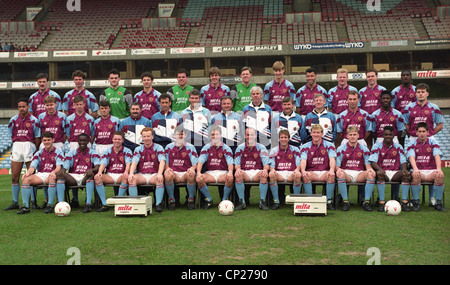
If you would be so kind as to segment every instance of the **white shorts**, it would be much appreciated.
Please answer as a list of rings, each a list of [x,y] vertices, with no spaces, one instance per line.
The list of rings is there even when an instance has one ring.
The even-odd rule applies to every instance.
[[[70,175],[74,178],[77,184],[77,186],[80,186],[84,184],[82,182],[85,176],[84,174],[79,174],[71,173],[67,173]]]
[[[345,173],[349,176],[350,176],[351,183],[355,183],[359,174],[363,172],[364,171],[352,170],[347,170],[343,169]]]
[[[50,173],[48,172],[36,172],[35,175],[41,179],[42,179],[43,183],[41,184],[45,185],[48,185],[46,181],[47,180]]]
[[[319,179],[326,173],[330,171],[329,170],[326,170],[322,171],[309,171],[317,175]]]
[[[174,174],[177,175],[177,176],[180,180],[186,173],[186,171],[183,172],[173,171]]]
[[[400,170],[394,171],[386,170],[385,173],[388,178],[388,182],[392,181],[393,176]]]
[[[218,182],[219,177],[225,174],[226,175],[228,171],[226,170],[214,170],[210,171],[206,171],[206,174],[208,174],[214,177],[216,181],[217,184]]]
[[[150,184],[149,182],[151,179],[153,177],[159,173],[144,173],[146,174],[140,173],[136,173],[142,176],[146,179],[146,184]]]
[[[11,161],[16,162],[28,162],[32,161],[33,157],[33,155],[36,151],[36,146],[34,143],[30,142],[14,142],[12,147],[11,160]]]
[[[115,185],[116,183],[117,185],[118,178],[122,176],[124,174],[118,173],[105,173],[108,175],[113,179]]]
[[[358,142],[363,145],[367,147],[367,142],[363,139],[359,139]],[[344,138],[341,143],[341,145],[343,145],[347,144],[348,140],[349,139]]]
[[[253,178],[262,170],[243,170],[244,173],[248,175],[247,176],[250,178],[250,182],[253,182]]]
[[[426,177],[424,178],[427,179],[429,175],[431,175],[434,171],[435,173],[436,169],[427,170],[423,170],[419,169],[419,172]],[[411,170],[411,175],[413,171],[414,170]]]
[[[107,152],[105,151],[113,146],[113,144],[94,144],[96,152],[101,156],[102,156],[104,152]]]
[[[284,182],[287,182],[287,180],[289,177],[290,176],[293,174],[293,171],[276,171],[276,173],[277,173],[283,177],[284,178]]]

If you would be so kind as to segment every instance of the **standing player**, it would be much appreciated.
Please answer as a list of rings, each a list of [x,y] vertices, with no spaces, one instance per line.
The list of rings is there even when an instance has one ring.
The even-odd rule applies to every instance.
[[[195,146],[197,153],[200,153],[201,149],[206,143],[209,138],[208,130],[211,124],[211,114],[209,110],[201,105],[201,97],[200,93],[197,89],[193,89],[189,94],[189,99],[190,105],[185,109],[181,113],[181,117],[183,126],[186,131],[188,131],[187,136],[188,141]]]
[[[29,205],[29,200],[31,196],[32,186],[44,184],[49,186],[48,192],[49,196],[48,202],[44,212],[49,213],[53,212],[52,206],[58,190],[58,200],[63,202],[64,196],[64,192],[65,188],[63,184],[56,185],[57,174],[61,169],[64,162],[64,154],[53,146],[53,133],[49,132],[44,132],[42,136],[44,147],[35,154],[32,162],[26,173],[22,176],[22,198],[24,205],[19,209],[18,214],[25,214],[30,212]],[[36,170],[37,172],[33,174]]]
[[[327,100],[328,108],[331,113],[335,114],[337,120],[337,116],[348,108],[347,95],[349,91],[354,91],[359,92],[355,87],[348,84],[348,72],[345,68],[341,68],[337,70],[337,79],[338,85],[332,88],[328,92],[328,96]]]
[[[99,100],[100,102],[106,100],[110,102],[111,112],[110,110],[110,114],[120,119],[123,119],[130,116],[130,108],[133,101],[133,97],[131,93],[124,87],[119,85],[120,81],[120,73],[117,69],[113,69],[109,71],[108,80],[111,86],[101,92]]]
[[[129,188],[129,195],[134,196],[138,195],[137,185],[154,184],[156,185],[155,195],[156,209],[157,212],[162,212],[163,208],[162,202],[164,194],[164,182],[163,173],[165,166],[165,159],[164,150],[160,145],[153,143],[153,128],[147,127],[141,130],[141,134],[144,144],[137,147],[134,152],[128,180]]]
[[[370,115],[370,119],[372,123],[372,136],[375,140],[375,142],[381,142],[383,139],[383,130],[385,126],[392,126],[394,129],[394,142],[400,143],[399,142],[402,137],[401,134],[405,129],[403,117],[401,113],[397,110],[393,108],[391,104],[392,96],[390,92],[384,89],[381,93],[381,108],[377,110]]]
[[[242,118],[245,128],[252,128],[257,131],[257,142],[263,145],[270,150],[271,142],[272,114],[272,110],[270,106],[266,104],[262,101],[263,97],[263,91],[260,86],[255,86],[250,89],[252,100],[252,102],[243,108],[243,113]]]
[[[62,112],[56,111],[56,98],[52,96],[47,96],[44,101],[45,101],[46,112],[41,113],[38,118],[38,125],[42,133],[46,132],[46,131],[54,133],[54,137],[53,145],[64,153],[64,145],[66,140],[66,136],[67,116]],[[40,148],[44,147],[42,143]]]
[[[142,116],[141,111],[142,113],[142,108],[139,102],[135,102],[131,104],[130,112],[130,116],[122,120],[119,126],[119,130],[125,134],[125,140],[124,145],[132,151],[134,151],[138,146],[142,144],[142,140],[141,133],[143,129],[147,127],[151,127],[151,121],[148,119]],[[152,133],[153,136],[153,130]]]
[[[321,125],[324,131],[323,139],[329,142],[335,142],[337,134],[336,129],[336,115],[329,111],[325,108],[326,102],[325,95],[321,93],[317,93],[314,97],[314,109],[309,113],[305,117],[305,142],[311,141],[311,127],[317,124]]]
[[[282,112],[282,100],[287,97],[295,99],[295,89],[293,84],[289,81],[284,78],[285,68],[284,64],[280,61],[276,61],[273,65],[274,79],[266,84],[264,88],[264,101],[271,107],[272,111],[277,112]]]
[[[211,121],[211,126],[219,126],[221,130],[221,136],[223,140],[223,143],[230,147],[234,155],[237,146],[241,144],[243,137],[243,127],[242,116],[236,112],[232,111],[233,107],[233,101],[230,96],[225,96],[221,98],[221,112],[214,115]]]
[[[142,90],[134,95],[134,102],[139,102],[142,107],[142,116],[146,117],[147,119],[151,120],[154,114],[160,111],[159,98],[161,93],[153,88],[152,85],[154,80],[154,76],[149,71],[142,73],[141,77],[141,81],[143,85],[143,90]]]
[[[93,135],[91,138],[91,142],[94,148],[97,152],[101,157],[105,151],[113,145],[113,135],[115,131],[118,131],[120,123],[120,120],[110,114],[110,102],[105,100],[100,102],[100,117],[95,120],[93,126]]]
[[[430,182],[434,183],[433,188],[435,196],[436,202],[434,206],[437,211],[446,211],[442,203],[444,188],[444,174],[441,168],[441,162],[442,152],[437,141],[428,137],[429,128],[427,124],[423,122],[417,124],[416,129],[417,139],[409,142],[407,149],[407,158],[408,158],[412,168],[412,178],[411,187],[413,198],[413,211],[419,211],[420,207],[419,195],[420,193],[422,181]]]
[[[78,135],[78,148],[74,149],[66,154],[64,162],[64,166],[61,171],[61,175],[58,176],[58,184],[60,180],[64,180],[66,186],[80,186],[85,185],[86,193],[86,201],[83,213],[87,213],[91,212],[91,202],[94,191],[95,184],[94,183],[94,177],[98,172],[100,161],[100,157],[94,149],[88,147],[89,141],[89,136],[83,133]],[[71,207],[79,207],[78,188],[72,190],[73,196]]]
[[[372,168],[371,164],[369,161],[370,152],[368,148],[358,142],[359,132],[358,128],[355,126],[350,126],[347,130],[348,141],[346,144],[342,144],[337,150],[336,167],[336,173],[338,184],[338,188],[343,200],[342,211],[348,211],[350,208],[350,204],[348,198],[347,183],[366,183],[366,192],[372,192],[375,182],[375,172]]]
[[[189,96],[190,92],[195,88],[187,84],[189,77],[188,71],[184,69],[180,69],[177,73],[177,80],[178,84],[170,88],[167,92],[172,98],[172,110],[179,113],[185,109],[190,105],[189,100]]]
[[[97,173],[94,178],[96,189],[103,206],[97,210],[100,212],[107,211],[108,207],[106,203],[106,196],[104,184],[120,184],[118,195],[120,196],[124,196],[128,188],[128,177],[130,170],[131,162],[133,154],[131,150],[123,146],[124,138],[124,133],[120,131],[115,131],[113,134],[113,146],[107,149],[101,157],[100,165]],[[102,172],[106,171],[106,173]]]
[[[385,197],[385,183],[390,181],[401,182],[402,202],[402,207],[406,212],[408,207],[406,207],[410,184],[410,180],[411,176],[407,168],[407,162],[403,147],[399,144],[394,142],[394,128],[391,126],[385,126],[383,132],[383,141],[375,144],[372,149],[369,159],[373,168],[377,173],[377,187],[379,199],[379,204],[378,211],[384,211]],[[369,204],[370,196],[373,194],[369,191],[365,193],[365,201],[363,207],[367,212],[372,210]]]
[[[166,189],[169,199],[169,210],[174,210],[176,204],[174,192],[175,192],[175,183],[186,183],[186,186],[188,194],[188,198],[187,205],[189,210],[195,209],[195,172],[198,161],[198,156],[195,147],[191,144],[186,142],[186,132],[181,125],[175,128],[174,135],[175,141],[167,145],[165,149],[166,160],[164,176]]]
[[[316,94],[323,94],[326,99],[328,96],[327,91],[321,86],[317,84],[316,80],[317,78],[317,71],[313,68],[309,68],[305,71],[306,75],[306,84],[300,88],[298,90],[295,96],[296,100],[297,113],[298,113],[304,118],[308,113],[312,112],[315,106],[314,103],[314,99]],[[327,103],[325,100],[325,107]]]
[[[86,74],[79,70],[77,70],[72,73],[72,79],[75,84],[75,88],[67,92],[63,98],[62,104],[62,108],[67,117],[75,112],[74,104],[73,100],[76,96],[80,95],[84,97],[86,102],[85,108],[85,112],[89,114],[95,119],[98,117],[97,111],[99,110],[99,106],[95,97],[92,92],[91,92],[84,88]],[[89,108],[92,111],[89,113]]]
[[[6,210],[19,209],[19,202],[18,204],[20,188],[19,181],[22,168],[25,162],[27,169],[29,168],[34,154],[39,147],[41,134],[40,129],[38,126],[38,121],[29,111],[28,99],[23,97],[18,100],[17,103],[19,114],[11,118],[8,125],[8,133],[11,138],[13,143],[11,157],[11,187],[13,199],[12,204],[4,209]]]
[[[397,110],[403,113],[405,107],[411,103],[416,102],[415,86],[411,83],[412,79],[411,70],[403,70],[401,73],[401,84],[392,90],[391,95],[392,93],[392,106]]]
[[[277,132],[279,134],[281,130],[287,130],[290,135],[289,144],[298,147],[304,142],[306,138],[305,125],[302,118],[299,114],[295,113],[295,101],[289,97],[284,97],[282,105],[283,111],[276,115],[274,117],[272,124],[274,128]]]
[[[83,133],[87,135],[89,139],[89,143],[90,145],[90,140],[93,133],[94,118],[85,112],[85,106],[86,102],[84,97],[78,94],[73,100],[75,108],[75,113],[67,117],[66,133],[69,143],[67,153],[71,151],[75,150],[79,147],[78,142],[78,136]]]
[[[311,128],[311,133],[312,141],[309,142],[303,145],[300,150],[301,154],[301,163],[300,163],[304,189],[306,194],[312,194],[312,182],[318,181],[321,182],[326,182],[327,208],[333,210],[332,200],[335,187],[336,150],[333,144],[327,141],[322,139],[323,135],[323,127],[320,125],[313,125]]]
[[[233,86],[230,91],[230,96],[233,101],[233,112],[242,112],[243,107],[247,105],[251,102],[251,98],[250,89],[256,85],[257,83],[251,82],[252,78],[252,69],[246,66],[242,68],[241,67],[241,71],[240,75],[241,79],[241,83],[239,83]]]
[[[216,67],[212,67],[209,72],[210,84],[204,86],[200,89],[201,99],[202,106],[206,107],[213,114],[219,113],[221,109],[220,102],[220,98],[224,96],[230,96],[230,91],[229,87],[225,85],[220,82],[221,74],[220,70]]]
[[[280,208],[280,203],[277,182],[286,182],[293,183],[293,190],[294,194],[300,194],[301,189],[300,152],[298,148],[289,144],[290,138],[290,134],[288,130],[284,129],[278,133],[279,141],[279,145],[271,149],[269,155],[270,160],[269,185],[274,199],[274,203],[272,209],[276,210]]]
[[[45,73],[39,73],[36,78],[38,87],[38,91],[32,94],[29,99],[28,104],[29,102],[29,112],[37,118],[42,113],[46,111],[45,107],[45,103],[44,101],[47,96],[52,96],[56,98],[57,106],[56,108],[59,112],[61,109],[61,97],[54,91],[49,89],[48,84],[48,75]]]
[[[353,125],[359,127],[359,137],[358,141],[366,146],[370,149],[372,144],[370,140],[371,129],[372,129],[370,118],[370,114],[363,110],[358,107],[359,101],[359,94],[355,91],[350,91],[347,95],[348,104],[349,108],[340,114],[336,122],[337,126],[337,138],[335,144],[338,148],[341,144],[344,144],[348,141],[346,131],[348,127]]]
[[[417,124],[421,122],[425,122],[429,127],[429,131],[428,136],[434,139],[434,135],[443,129],[443,116],[441,111],[438,106],[428,101],[429,91],[429,87],[426,83],[421,83],[416,86],[416,91],[417,101],[409,104],[405,108],[403,114],[406,130],[409,134],[409,140],[413,141],[417,139],[416,128]]]
[[[153,115],[151,119],[151,126],[154,131],[154,142],[160,145],[164,148],[171,142],[174,134],[175,128],[182,123],[180,115],[176,112],[171,109],[172,103],[172,98],[169,94],[165,93],[159,97],[159,103],[161,110]]]
[[[257,131],[252,128],[245,128],[245,142],[236,149],[235,160],[235,186],[239,199],[239,203],[235,210],[242,210],[246,208],[245,197],[245,187],[244,182],[259,182],[260,200],[259,208],[263,210],[268,210],[268,206],[266,204],[266,199],[268,188],[268,173],[270,165],[269,155],[265,146],[257,142]]]
[[[360,99],[360,103],[361,109],[365,110],[367,113],[371,114],[375,111],[381,108],[381,92],[386,89],[385,87],[378,85],[377,81],[378,77],[378,72],[374,69],[370,69],[366,71],[366,78],[368,85],[359,90]]]
[[[213,126],[210,131],[211,137],[211,143],[205,145],[201,151],[197,167],[197,175],[196,179],[199,189],[206,198],[205,209],[207,209],[211,207],[213,203],[208,187],[207,183],[225,183],[224,192],[222,200],[226,200],[231,192],[232,190],[234,178],[233,176],[234,162],[231,148],[223,143],[221,133],[221,128],[218,126]],[[202,174],[202,168],[204,164],[206,167],[206,172]]]

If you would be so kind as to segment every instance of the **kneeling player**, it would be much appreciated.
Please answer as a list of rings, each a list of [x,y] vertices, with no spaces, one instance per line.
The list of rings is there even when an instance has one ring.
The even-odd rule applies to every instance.
[[[326,182],[327,209],[333,210],[332,199],[335,187],[335,176],[336,154],[336,150],[333,143],[323,140],[323,127],[317,124],[311,126],[311,133],[312,141],[309,142],[303,145],[301,149],[301,171],[304,189],[306,194],[312,194],[312,182]]]
[[[419,195],[422,181],[430,182],[434,183],[433,187],[436,195],[436,200],[435,209],[441,211],[446,211],[442,204],[443,193],[444,189],[444,174],[441,168],[441,158],[442,152],[437,141],[432,138],[428,138],[428,125],[423,122],[417,124],[416,129],[416,133],[418,137],[416,140],[410,142],[407,148],[407,155],[412,168],[412,180],[411,187],[413,198],[413,211],[419,211],[420,207]]]
[[[295,194],[300,194],[301,189],[300,156],[300,150],[296,147],[289,144],[290,136],[290,132],[283,128],[279,133],[279,146],[272,148],[269,154],[270,162],[269,183],[272,194],[274,198],[274,204],[272,209],[277,210],[280,206],[277,182],[285,182],[294,183],[293,190]]]
[[[343,205],[341,209],[344,211],[348,211],[350,209],[350,205],[348,199],[347,183],[366,183],[366,189],[372,187],[372,191],[373,189],[375,181],[375,171],[373,170],[369,161],[370,151],[366,146],[358,142],[359,132],[358,128],[355,126],[351,126],[347,128],[347,134],[348,142],[342,145],[337,149],[336,170],[336,174],[338,182],[338,188],[343,200]]]
[[[268,206],[266,204],[266,199],[268,188],[268,173],[270,161],[269,159],[268,152],[265,146],[257,142],[257,133],[255,129],[251,128],[247,128],[245,131],[245,142],[237,147],[235,157],[235,170],[236,189],[239,199],[239,204],[234,210],[242,210],[246,208],[244,197],[245,193],[245,187],[244,182],[259,182],[260,200],[259,208],[263,210],[268,210]]]
[[[197,183],[200,190],[206,198],[207,202],[205,205],[205,209],[211,208],[212,203],[212,199],[208,188],[207,183],[225,183],[223,200],[227,199],[233,187],[233,172],[234,164],[231,148],[223,143],[220,125],[212,127],[210,132],[211,138],[211,142],[203,147],[201,151],[197,168]],[[206,162],[206,172],[201,174],[202,167]]]
[[[56,174],[60,171],[64,161],[64,156],[62,152],[53,146],[53,133],[49,132],[44,132],[42,135],[42,142],[44,147],[37,152],[34,156],[30,166],[27,171],[22,177],[22,197],[24,205],[19,209],[18,214],[25,214],[30,212],[29,205],[29,201],[31,196],[32,186],[44,184],[49,186],[48,191],[48,202],[44,213],[49,213],[53,212],[52,204],[58,191],[58,201],[63,201],[65,188],[64,184],[57,186],[56,181],[57,177]],[[33,174],[36,169],[37,173]]]
[[[58,177],[58,183],[63,183],[64,180],[66,186],[77,186],[85,185],[86,193],[86,203],[83,212],[87,213],[91,212],[91,204],[92,196],[94,193],[94,177],[98,170],[100,163],[100,157],[94,149],[88,147],[89,141],[89,136],[85,133],[78,135],[78,148],[71,151],[67,154],[64,163],[63,174]],[[72,204],[75,208],[79,206],[78,197],[78,191],[71,191],[74,195],[71,206]],[[68,173],[64,173],[66,169],[70,171]]]
[[[175,128],[174,136],[175,141],[167,145],[165,149],[166,160],[164,176],[166,189],[169,199],[169,210],[174,210],[175,206],[174,183],[186,183],[186,186],[188,194],[188,198],[187,205],[189,210],[195,209],[195,171],[198,160],[196,149],[192,144],[186,142],[186,131],[181,124]]]
[[[163,173],[166,159],[164,153],[164,149],[158,144],[153,143],[153,129],[149,127],[142,128],[141,134],[144,144],[137,147],[134,152],[128,180],[129,188],[129,196],[137,196],[138,194],[137,185],[146,185],[155,184],[156,186],[155,195],[156,211],[161,213],[163,209],[162,204],[164,193],[164,182]]]
[[[393,141],[394,137],[394,128],[391,126],[386,126],[383,130],[383,141],[375,144],[372,149],[369,159],[373,168],[377,173],[377,187],[379,198],[379,204],[378,211],[384,211],[385,197],[385,182],[393,181],[394,182],[401,182],[402,202],[402,210],[409,211],[407,207],[407,201],[410,184],[410,178],[411,176],[407,168],[407,163],[404,151],[401,145]],[[372,195],[372,191],[366,191],[365,196],[365,201],[363,205],[364,210],[371,211],[372,209],[369,204],[370,196]]]
[[[94,177],[96,189],[103,206],[97,211],[102,212],[108,210],[106,202],[106,196],[104,184],[120,184],[118,196],[124,196],[128,188],[128,178],[133,154],[131,150],[123,146],[124,138],[124,133],[120,131],[115,131],[112,138],[113,146],[106,149],[102,156],[98,172]],[[105,171],[106,169],[106,173],[102,173]]]

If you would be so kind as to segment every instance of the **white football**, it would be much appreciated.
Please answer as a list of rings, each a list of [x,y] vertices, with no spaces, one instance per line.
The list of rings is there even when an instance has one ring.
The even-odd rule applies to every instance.
[[[54,209],[54,211],[57,216],[64,217],[69,215],[71,211],[71,209],[70,205],[66,202],[62,201],[64,202],[61,202],[57,203]]]
[[[391,200],[387,202],[386,202],[384,207],[386,214],[392,216],[399,215],[401,211],[401,206],[399,202],[395,200]]]
[[[221,214],[227,216],[232,214],[234,210],[234,204],[229,200],[224,200],[220,202],[218,206],[219,212]]]

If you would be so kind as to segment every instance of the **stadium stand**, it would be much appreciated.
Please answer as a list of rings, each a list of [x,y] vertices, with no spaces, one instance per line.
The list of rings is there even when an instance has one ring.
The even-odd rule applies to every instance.
[[[48,49],[80,49],[103,48],[110,48],[120,28],[120,21],[126,19],[139,19],[147,16],[151,5],[142,1],[122,1],[118,0],[106,1],[87,1],[83,2],[83,13],[77,14],[71,12],[67,10],[65,1],[56,1],[51,4],[49,8],[52,12],[46,21],[59,23],[58,28],[45,42],[42,47]],[[116,14],[120,10],[120,17]]]

